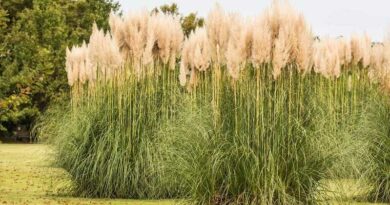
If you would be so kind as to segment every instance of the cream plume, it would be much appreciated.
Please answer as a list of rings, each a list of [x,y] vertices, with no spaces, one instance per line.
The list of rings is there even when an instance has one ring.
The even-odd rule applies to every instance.
[[[252,60],[253,64],[258,66],[262,64],[271,62],[272,42],[272,35],[269,24],[267,20],[265,15],[258,16],[255,20],[253,28],[253,39],[252,56]]]
[[[282,1],[282,3],[278,0],[273,0],[273,1],[270,7],[265,13],[272,34],[272,38],[273,40],[277,38],[280,34],[279,33],[283,30],[289,29],[293,29],[293,25],[295,24],[298,14],[299,15],[292,7],[289,3],[288,1]],[[293,37],[293,33],[289,34],[289,39],[290,41]],[[290,42],[290,44],[294,44],[294,42]],[[282,30],[282,27],[286,27],[284,28]]]
[[[390,90],[390,33],[387,33],[383,41],[383,63],[381,68],[378,72],[378,77],[380,80],[380,82],[384,88],[388,91]]]
[[[68,85],[73,86],[75,82],[79,82],[83,84],[87,82],[87,80],[93,81],[92,80],[94,79],[89,79],[88,75],[90,71],[91,67],[89,63],[88,54],[88,48],[84,41],[81,47],[75,46],[70,50],[67,47],[66,52],[66,69],[68,80]]]
[[[217,3],[214,8],[210,12],[207,17],[206,22],[205,21],[208,36],[210,43],[212,51],[211,55],[213,62],[225,64],[225,53],[227,49],[229,37],[230,35],[229,30],[230,24],[228,15],[224,11]]]
[[[191,74],[189,72],[188,66],[187,68],[186,63],[185,61],[184,63],[183,59],[180,64],[179,77],[179,82],[181,86],[185,86],[187,82],[187,75]]]
[[[313,48],[314,38],[310,28],[305,21],[303,15],[299,15],[296,20],[295,29],[294,33],[297,35],[297,43],[295,60],[298,66],[299,71],[303,72],[304,73],[310,72],[310,71],[312,64],[311,60],[312,58]]]
[[[120,48],[122,49],[125,45],[125,39],[124,41],[125,35],[125,33],[124,22],[122,18],[114,13],[112,10],[109,16],[109,22],[110,30],[113,36],[117,42],[119,47]]]
[[[73,72],[73,68],[72,57],[71,58],[72,53],[68,47],[66,49],[66,62],[65,69],[67,74],[68,84],[71,86],[73,86],[74,81],[72,73]]]
[[[345,38],[342,37],[337,39],[338,51],[339,58],[340,64],[341,65],[349,65],[351,62],[352,58],[351,49],[351,45],[349,40]]]
[[[208,67],[209,69],[211,59],[210,58],[210,52],[209,41],[207,37],[207,33],[205,29],[203,28],[199,28],[201,29],[198,29],[192,34],[188,40],[188,42],[187,46],[189,46],[190,47],[186,49],[191,49],[189,58],[190,57],[191,58],[186,61],[190,62],[191,67],[200,71],[205,71]]]
[[[352,63],[356,65],[357,64],[362,61],[363,55],[363,49],[364,49],[361,44],[361,40],[359,36],[355,34],[354,33],[351,37],[351,47],[352,59]]]
[[[280,27],[281,31],[280,31],[278,36],[275,40],[274,44],[273,57],[272,64],[273,62],[273,75],[274,79],[277,79],[280,75],[282,71],[282,67],[283,68],[289,63],[290,53],[290,49],[291,49],[290,45],[288,41],[289,37],[289,29],[286,28],[288,27]]]
[[[338,49],[338,44],[336,39],[328,38],[328,37],[318,41],[316,41],[314,45],[314,71],[321,74],[325,77],[329,78],[330,77],[334,77],[338,78],[339,77],[341,73],[341,69],[340,60]]]
[[[126,57],[131,59],[135,63],[138,65],[146,46],[147,34],[147,28],[149,21],[149,14],[145,11],[136,13],[130,13],[125,17],[123,26],[124,30],[124,41],[127,49],[128,49]]]
[[[206,71],[210,66],[211,59],[210,54],[211,54],[209,42],[205,28],[198,28],[195,32],[191,33],[188,39],[184,43],[181,57],[180,74],[179,78],[182,86],[186,85],[186,76],[191,73],[191,75],[196,75],[192,70],[202,71]]]
[[[161,61],[163,64],[167,64],[171,66],[171,70],[174,66],[176,59],[180,53],[181,48],[184,36],[184,34],[181,28],[180,19],[176,16],[167,15],[163,14],[155,14],[150,17],[147,33],[148,33],[147,42],[145,51],[143,55],[144,59],[144,64],[148,64],[152,63],[154,59]]]
[[[314,38],[311,31],[310,27],[305,20],[303,15],[298,12],[286,1],[282,1],[274,0],[268,12],[266,12],[268,19],[268,23],[270,27],[271,32],[273,41],[282,41],[280,35],[284,35],[286,47],[288,47],[289,56],[290,62],[294,62],[297,64],[299,71],[305,73],[310,71],[312,62],[311,63],[312,56],[313,42]],[[276,42],[274,42],[274,46],[276,46]]]
[[[371,47],[372,42],[370,36],[369,37],[367,33],[362,37],[361,41],[363,42],[361,42],[363,50],[363,54],[362,61],[363,67],[366,67],[370,65],[371,56],[371,52],[372,46]]]
[[[384,53],[385,53],[385,49],[384,45],[380,44],[375,44],[372,49],[371,55],[370,66],[368,73],[368,75],[371,81],[376,82],[379,80],[382,75],[381,71],[382,72],[383,71],[385,62],[385,58]]]
[[[84,41],[82,45],[79,49],[78,53],[79,69],[79,80],[82,84],[86,83],[86,82],[88,78],[88,74],[90,67],[87,66],[87,64],[89,61],[87,56],[88,54],[88,50],[87,46],[85,42]]]
[[[281,2],[277,0],[275,0],[269,9],[265,12],[268,26],[271,33],[271,38],[273,43],[272,60],[274,68],[273,74],[275,79],[281,74],[281,70],[289,63],[293,63],[296,64],[299,71],[306,73],[310,71],[312,67],[313,43],[314,39],[310,27],[306,22],[302,14],[298,12],[286,1]]]
[[[94,24],[92,33],[90,38],[89,45],[89,51],[88,53],[90,62],[94,73],[98,73],[99,76],[103,76],[103,78],[110,78],[115,71],[116,70],[122,67],[123,61],[118,44],[115,39],[112,38],[110,32],[104,33],[104,31],[97,28],[96,24]]]
[[[241,51],[244,50],[245,45],[243,41],[244,40],[242,31],[245,29],[243,25],[243,23],[241,17],[236,14],[231,14],[231,16],[229,16],[231,24],[229,33],[230,33],[229,39],[228,42],[228,46],[225,54],[227,69],[229,74],[234,80],[238,80],[240,70],[244,60],[245,60],[245,56],[243,56]]]
[[[254,23],[254,18],[246,18],[246,20],[244,22],[243,27],[241,31],[241,39],[242,43],[241,50],[241,54],[245,60],[246,62],[250,62],[251,60],[253,49],[253,41]]]
[[[351,40],[352,60],[355,65],[361,62],[363,67],[367,67],[370,63],[371,49],[371,42],[372,44],[370,37],[366,34],[363,36],[359,36],[355,34],[353,34]]]

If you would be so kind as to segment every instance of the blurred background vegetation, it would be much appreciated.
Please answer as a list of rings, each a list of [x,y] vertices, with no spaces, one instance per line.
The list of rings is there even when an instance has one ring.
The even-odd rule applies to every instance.
[[[23,133],[31,139],[36,136],[30,134],[35,120],[53,104],[60,105],[69,103],[69,89],[67,82],[65,68],[65,53],[66,47],[87,41],[92,31],[92,25],[95,21],[100,28],[108,29],[107,19],[111,11],[121,13],[119,4],[113,0],[8,0],[0,2],[0,141],[5,138],[14,139]],[[198,17],[196,13],[191,13],[185,16],[179,13],[179,9],[176,4],[166,5],[153,9],[152,13],[162,12],[180,16],[184,32],[188,36],[197,26],[203,26],[204,20]]]

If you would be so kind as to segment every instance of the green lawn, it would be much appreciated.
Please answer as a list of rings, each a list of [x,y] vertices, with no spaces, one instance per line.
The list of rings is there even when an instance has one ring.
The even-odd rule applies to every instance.
[[[64,171],[58,168],[54,168],[50,167],[50,151],[47,146],[35,144],[0,144],[0,204],[40,204],[44,205],[55,204],[107,204],[154,205],[168,205],[175,204],[174,201],[168,200],[155,201],[151,200],[126,200],[92,199],[65,197],[63,188],[70,182]]]
[[[70,182],[64,171],[58,168],[54,168],[50,166],[50,150],[46,145],[30,144],[0,144],[0,204],[41,204],[45,205],[52,204],[113,204],[148,205],[168,205],[175,204],[175,201],[169,200],[162,200],[158,201],[148,200],[124,200],[118,199],[114,200],[104,199],[91,199],[67,197],[63,188]],[[339,197],[335,194],[329,194],[329,198],[323,204],[335,204],[342,205],[346,204],[375,205],[370,203],[353,201],[352,199],[359,196],[361,189],[358,188],[364,185],[359,184],[352,180],[341,180],[329,182],[329,193],[343,193]]]

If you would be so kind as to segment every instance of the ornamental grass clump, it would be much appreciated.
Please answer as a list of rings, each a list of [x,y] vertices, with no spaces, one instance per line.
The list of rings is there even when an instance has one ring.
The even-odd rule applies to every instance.
[[[387,97],[379,93],[389,93],[390,42],[373,45],[368,35],[354,35],[350,38],[316,38],[302,15],[284,1],[275,1],[263,13],[253,18],[244,18],[237,14],[226,12],[218,5],[209,12],[203,28],[198,28],[185,38],[178,17],[159,13],[137,12],[121,16],[111,13],[109,19],[110,31],[103,31],[94,24],[89,42],[66,50],[66,70],[71,91],[71,106],[61,118],[51,121],[45,130],[53,132],[57,163],[68,171],[73,181],[73,190],[83,196],[127,198],[170,198],[181,197],[197,204],[314,204],[325,199],[322,187],[327,180],[349,177],[356,179],[362,176],[372,185],[375,200],[387,201],[389,190],[387,163],[388,150],[383,147],[388,141],[387,127],[383,123],[387,115]],[[377,103],[380,110],[373,110]]]
[[[212,77],[196,78],[196,83],[201,89],[189,90],[192,96],[206,96],[211,93],[211,97],[200,99],[200,106],[210,105],[213,115],[213,131],[207,134],[216,147],[209,150],[210,156],[191,162],[204,169],[194,171],[203,173],[189,181],[192,199],[199,204],[216,203],[260,204],[275,203],[287,204],[296,203],[310,203],[318,200],[318,190],[324,180],[333,177],[360,176],[366,171],[368,142],[358,136],[365,131],[356,127],[363,126],[360,121],[361,113],[366,109],[367,93],[373,92],[370,85],[368,74],[375,65],[370,66],[371,60],[371,42],[368,36],[355,36],[350,40],[342,38],[327,38],[315,40],[310,28],[305,22],[303,17],[289,6],[275,2],[270,9],[252,22],[247,22],[236,15],[228,15],[218,7],[209,14],[206,24],[212,55],[212,59],[209,71]],[[232,22],[232,26],[224,31],[229,34],[227,40],[215,39],[223,29],[226,21]],[[245,28],[251,23],[257,26],[246,34]],[[250,56],[241,54],[243,49],[251,48]],[[253,36],[250,40],[244,41],[242,36]],[[185,143],[184,145],[197,147],[201,145]],[[301,174],[291,176],[290,172]],[[209,89],[204,89],[203,85],[208,85]],[[183,60],[186,54],[183,50]],[[178,150],[188,150],[188,147]]]
[[[303,76],[311,71],[311,57],[314,38],[309,30],[303,22],[301,16],[289,7],[281,8],[279,4],[275,4],[267,12],[254,20],[245,20],[234,14],[227,14],[218,7],[209,14],[206,24],[207,37],[211,48],[211,63],[207,74],[212,77],[199,77],[197,83],[199,89],[191,89],[188,93],[196,99],[190,103],[197,107],[189,111],[208,108],[206,119],[212,119],[207,126],[207,132],[200,132],[200,140],[184,138],[171,146],[180,153],[173,153],[182,156],[203,155],[187,161],[195,168],[189,170],[187,162],[178,163],[171,173],[175,176],[182,176],[187,187],[189,196],[196,204],[294,204],[314,202],[316,191],[320,185],[320,180],[326,177],[327,168],[332,166],[333,152],[332,147],[321,147],[323,138],[316,138],[315,126],[316,122],[311,119],[312,108],[310,107],[311,79]],[[228,21],[233,23],[225,32],[230,33],[226,41],[215,40],[215,36],[224,35],[217,32],[225,28],[222,23]],[[295,36],[295,28],[290,25],[299,25],[304,33],[301,37]],[[187,50],[184,46],[182,62],[186,62]],[[291,39],[300,39],[303,41],[292,43]],[[208,141],[207,145],[202,145],[204,138]],[[254,24],[259,26],[253,29],[248,29]],[[302,60],[304,56],[309,57],[309,60]],[[190,148],[201,148],[195,150]]]
[[[73,180],[75,192],[85,196],[104,197],[158,198],[171,196],[176,192],[160,186],[160,173],[154,165],[155,156],[151,146],[154,140],[155,132],[162,123],[170,119],[175,114],[174,106],[179,99],[177,92],[179,88],[177,80],[178,75],[174,69],[183,38],[183,34],[178,19],[169,15],[147,15],[140,13],[121,18],[112,13],[110,17],[110,24],[112,33],[99,30],[95,24],[88,45],[84,44],[81,48],[75,47],[67,52],[67,68],[69,83],[72,89],[72,108],[65,129],[60,129],[57,144],[57,161],[70,175]]]

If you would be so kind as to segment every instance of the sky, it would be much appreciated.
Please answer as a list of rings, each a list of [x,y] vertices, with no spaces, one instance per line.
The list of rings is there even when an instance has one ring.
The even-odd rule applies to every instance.
[[[372,37],[374,41],[381,41],[386,33],[390,30],[390,0],[289,0],[290,4],[299,11],[302,12],[312,27],[313,31],[316,35],[323,36],[337,37],[341,35],[345,36],[349,36],[354,33],[360,34],[366,32]],[[206,17],[208,12],[217,2],[228,12],[238,12],[244,16],[254,16],[260,13],[271,4],[272,0],[181,0],[118,0],[121,5],[124,13],[142,9],[146,9],[150,10],[161,5],[166,4],[177,3],[179,8],[180,13],[186,14],[192,12],[197,12],[199,16]]]

